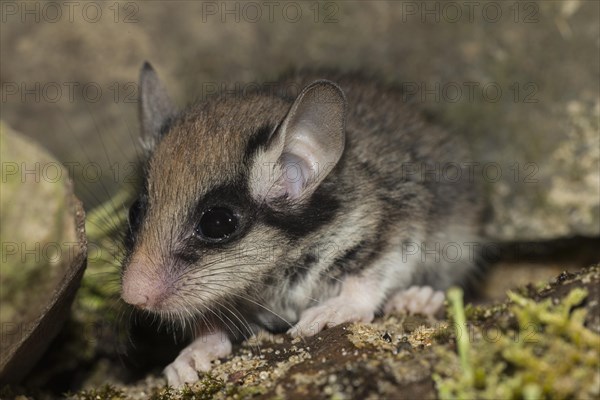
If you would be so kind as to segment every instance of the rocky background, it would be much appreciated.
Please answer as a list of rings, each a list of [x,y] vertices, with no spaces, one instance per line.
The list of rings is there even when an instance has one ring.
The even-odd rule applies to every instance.
[[[127,333],[118,322],[131,317],[118,301],[118,228],[136,180],[134,164],[140,153],[137,119],[137,76],[143,60],[151,61],[179,105],[203,98],[223,86],[243,89],[254,82],[271,81],[290,68],[321,67],[362,71],[403,88],[409,100],[419,102],[430,119],[467,138],[473,152],[473,176],[484,184],[489,205],[486,232],[492,241],[502,245],[501,259],[488,273],[473,301],[505,300],[506,290],[529,283],[543,282],[565,270],[575,271],[598,260],[600,228],[600,45],[599,2],[570,0],[566,1],[472,2],[421,2],[417,1],[197,2],[0,2],[0,82],[2,133],[2,253],[7,254],[6,244],[48,241],[43,225],[51,233],[51,215],[62,215],[61,203],[31,193],[10,198],[7,177],[51,182],[50,169],[34,167],[36,162],[53,162],[48,154],[33,161],[30,150],[19,156],[16,143],[34,141],[54,155],[74,181],[74,190],[88,212],[89,264],[67,325],[26,382],[27,388],[51,388],[51,393],[98,387],[111,376],[111,381],[135,382],[168,360],[177,348],[166,331],[155,339],[161,350],[149,356],[142,349],[157,328],[147,330],[143,322]],[[53,276],[66,286],[68,280],[44,257],[36,266],[22,263],[18,257],[2,258],[2,296],[15,292],[21,301],[25,297],[7,271],[28,271],[29,276]],[[3,324],[15,312],[2,297]],[[31,226],[24,223],[21,204],[30,205]],[[58,230],[54,242],[77,234]],[[9,130],[19,137],[6,145],[5,136]],[[34,289],[30,281],[19,276],[20,284]],[[132,335],[138,351],[128,345],[127,335]],[[214,392],[224,393],[227,377]]]
[[[63,162],[69,162],[76,178],[76,190],[88,210],[132,178],[127,163],[137,155],[136,92],[138,71],[144,59],[151,61],[167,83],[174,98],[181,105],[204,96],[227,83],[240,87],[251,82],[272,80],[291,67],[327,67],[371,72],[400,85],[448,128],[469,138],[474,151],[474,175],[487,182],[494,213],[487,230],[494,238],[536,240],[578,235],[597,236],[599,232],[598,120],[599,116],[598,2],[573,0],[563,1],[480,2],[464,5],[460,2],[331,1],[278,3],[209,1],[205,2],[137,2],[57,4],[8,2],[2,5],[1,72],[3,117],[8,124],[38,140]]]

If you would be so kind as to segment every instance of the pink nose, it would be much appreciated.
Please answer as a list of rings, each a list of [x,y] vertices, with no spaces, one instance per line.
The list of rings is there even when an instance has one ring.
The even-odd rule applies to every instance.
[[[165,286],[161,279],[149,270],[148,266],[133,262],[127,268],[123,276],[121,296],[124,301],[139,308],[150,310],[154,309],[163,300],[165,292]]]
[[[147,295],[137,292],[134,290],[125,290],[124,286],[122,293],[122,297],[124,301],[134,306],[141,308],[147,308],[148,306],[149,300]]]

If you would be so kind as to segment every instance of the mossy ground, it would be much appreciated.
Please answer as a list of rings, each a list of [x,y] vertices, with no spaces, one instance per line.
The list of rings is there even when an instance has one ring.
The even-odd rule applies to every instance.
[[[265,335],[243,344],[234,354],[216,365],[211,373],[203,376],[198,383],[180,390],[166,387],[163,378],[152,377],[133,386],[108,386],[71,395],[74,399],[119,399],[142,398],[162,399],[255,398],[329,398],[333,399],[398,397],[403,398],[479,398],[486,399],[597,398],[600,394],[600,335],[592,329],[599,300],[597,287],[600,280],[600,267],[594,266],[574,275],[563,275],[543,287],[526,287],[509,293],[506,301],[495,305],[463,308],[455,297],[449,297],[448,319],[433,321],[417,316],[392,315],[369,324],[345,324],[325,331],[315,337],[302,340],[279,336]]]
[[[533,399],[548,398],[597,398],[600,394],[600,336],[585,326],[586,317],[589,311],[580,306],[586,301],[598,303],[598,299],[590,299],[588,289],[576,286],[561,300],[549,299],[537,300],[512,292],[508,294],[510,301],[484,317],[473,313],[477,325],[456,322],[455,337],[458,343],[460,367],[456,366],[457,360],[454,352],[449,354],[445,348],[438,349],[442,361],[436,366],[435,379],[439,397],[443,399],[462,398],[496,399],[501,398]],[[516,326],[510,327],[501,320],[495,320],[492,316],[502,314],[509,319],[516,319]],[[464,312],[456,303],[454,307],[453,316]],[[598,269],[594,268],[588,272],[594,274],[596,283],[598,279]]]

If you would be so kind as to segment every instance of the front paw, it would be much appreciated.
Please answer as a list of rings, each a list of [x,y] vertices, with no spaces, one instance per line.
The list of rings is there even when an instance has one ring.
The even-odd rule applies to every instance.
[[[329,328],[347,322],[359,322],[370,323],[374,318],[374,310],[364,307],[359,304],[354,303],[344,298],[337,297],[325,301],[323,304],[306,309],[301,315],[299,322],[287,332],[294,337],[307,336],[312,336],[324,329]]]
[[[443,292],[435,290],[428,286],[413,286],[405,290],[403,290],[396,293],[388,300],[384,308],[384,312],[388,314],[394,311],[408,312],[414,314],[420,313],[429,316],[433,316],[442,306],[446,297]]]
[[[232,349],[231,341],[226,336],[221,333],[216,333],[208,335],[204,335],[194,340],[190,345],[183,349],[176,359],[164,369],[164,373],[170,386],[176,387],[180,387],[187,383],[193,383],[199,380],[198,376],[198,372],[205,372],[210,370],[212,361],[230,354]]]

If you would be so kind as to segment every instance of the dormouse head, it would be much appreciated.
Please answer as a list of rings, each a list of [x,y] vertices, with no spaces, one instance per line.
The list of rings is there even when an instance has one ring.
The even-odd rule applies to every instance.
[[[177,112],[152,67],[147,62],[141,69],[139,107],[143,139],[149,149],[142,192],[130,210],[129,251],[122,271],[122,298],[128,303],[142,309],[173,316],[192,315],[210,312],[217,308],[222,311],[241,301],[260,302],[273,288],[284,285],[285,270],[293,260],[295,246],[322,225],[330,222],[336,199],[333,190],[334,172],[344,150],[346,102],[343,92],[336,84],[322,79],[309,84],[293,99],[262,90],[244,94],[225,93]]]

